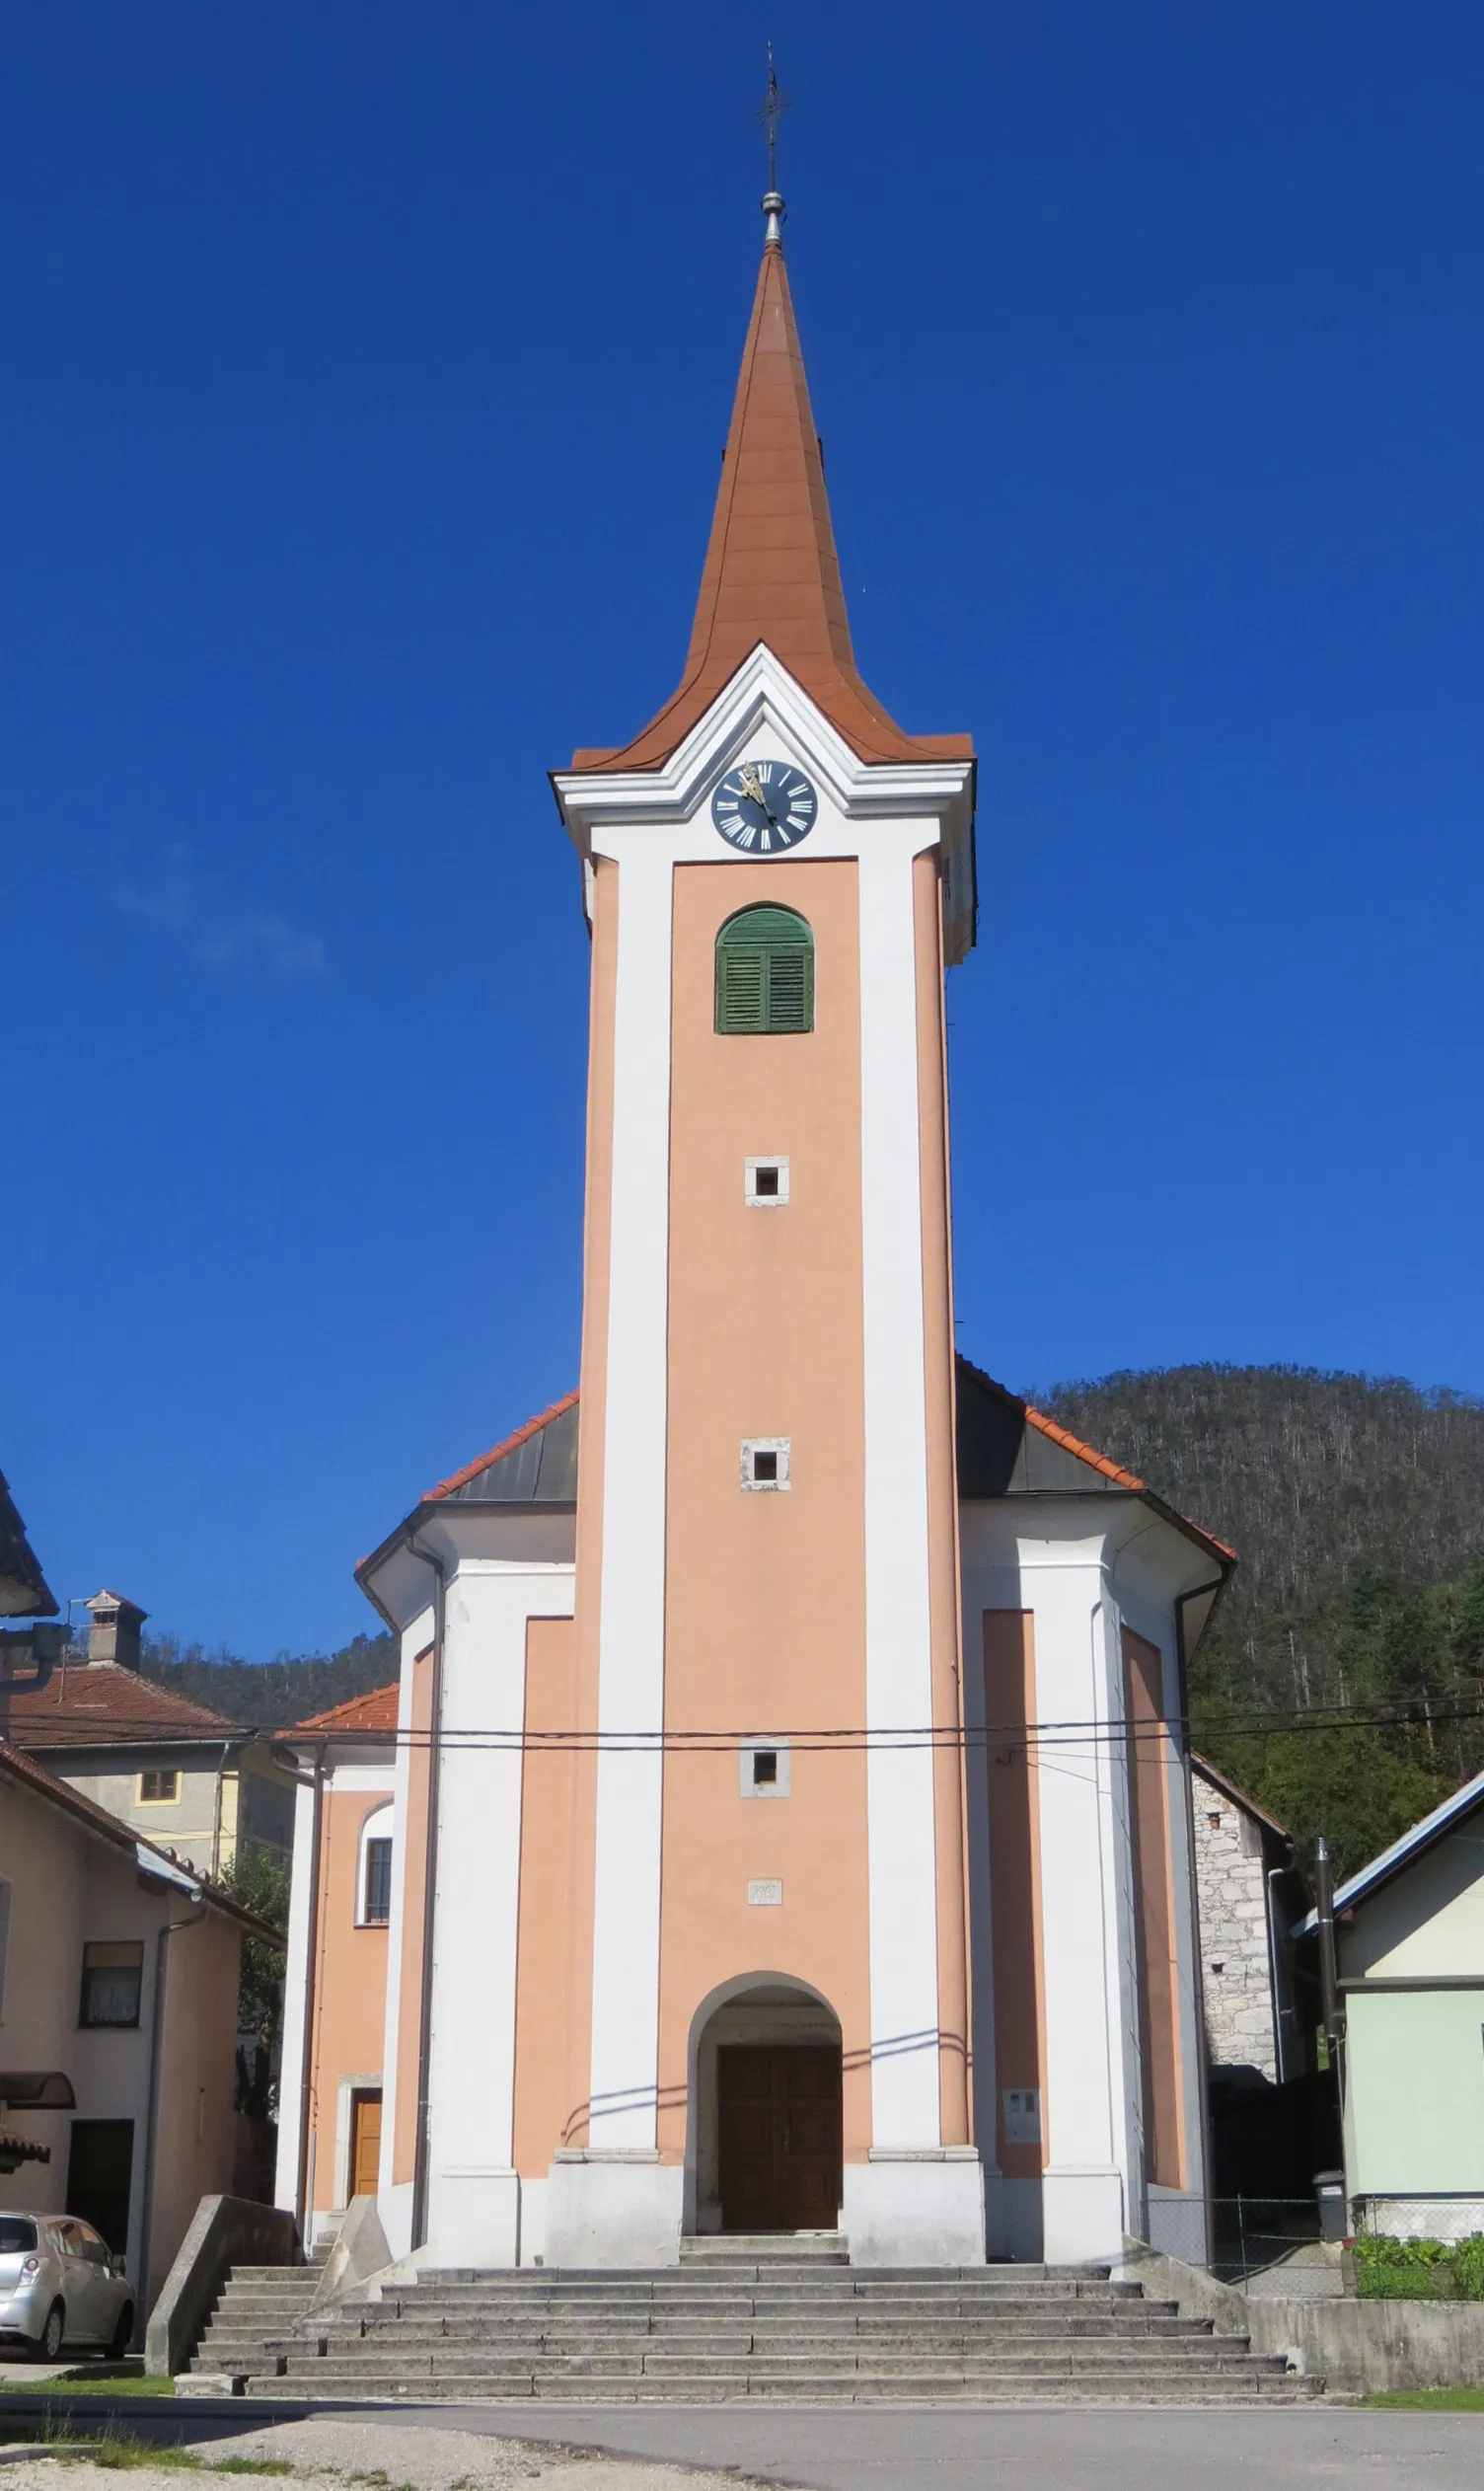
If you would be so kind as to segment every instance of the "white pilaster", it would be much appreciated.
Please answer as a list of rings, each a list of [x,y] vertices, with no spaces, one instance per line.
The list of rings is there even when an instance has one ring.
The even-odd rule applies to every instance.
[[[572,1614],[572,1569],[465,1559],[449,1584],[445,1612],[437,1891],[434,1926],[430,2067],[429,2238],[440,2262],[450,2265],[514,2266],[518,2242],[518,2188],[513,2167],[516,2006],[527,1627],[530,1617]]]
[[[302,2077],[310,1958],[310,1901],[314,1817],[314,1790],[302,1781],[296,1793],[289,1915],[288,1919],[274,2202],[292,2212],[297,2201],[302,2131]]]
[[[593,2150],[652,2151],[655,2145],[658,2043],[665,1567],[672,867],[669,841],[619,836],[619,931],[615,1004],[613,1156],[605,1425],[598,1713],[601,1739],[652,1742],[652,1746],[601,1748],[597,1774],[590,2137]]]
[[[1052,2263],[1120,2254],[1126,2220],[1123,2112],[1126,2097],[1117,1954],[1119,1916],[1113,1885],[1115,1858],[1101,1539],[1076,1548],[1020,1538],[1020,1578],[1035,1618],[1036,1715],[1043,1728],[1038,1776],[1045,2028],[1043,2122],[1048,2153],[1042,2183],[1044,2257]]]
[[[864,831],[859,858],[866,1692],[869,1934],[873,2145],[879,2149],[936,2149],[940,2143],[933,1760],[930,1743],[876,1746],[877,1735],[928,1728],[932,1717],[918,1027],[913,866],[915,853],[936,835],[920,824],[879,823]]]
[[[378,2211],[388,2241],[396,2254],[406,2254],[410,2242],[411,2182],[395,2183],[403,1954],[408,1878],[421,1879],[423,1858],[409,1859],[407,1836],[410,1781],[413,1680],[416,1655],[428,1648],[434,1629],[434,1613],[428,1606],[403,1629],[400,1640],[399,1730],[394,1771],[393,1868],[388,1943],[383,2058],[383,2112],[378,2179]]]

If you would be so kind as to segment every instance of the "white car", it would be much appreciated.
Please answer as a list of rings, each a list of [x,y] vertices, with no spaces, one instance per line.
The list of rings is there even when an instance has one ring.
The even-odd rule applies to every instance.
[[[98,2231],[77,2217],[0,2214],[0,2340],[19,2338],[36,2360],[53,2364],[61,2358],[64,2344],[103,2350],[120,2359],[130,2344],[134,2325],[134,2297],[121,2258],[114,2257]]]

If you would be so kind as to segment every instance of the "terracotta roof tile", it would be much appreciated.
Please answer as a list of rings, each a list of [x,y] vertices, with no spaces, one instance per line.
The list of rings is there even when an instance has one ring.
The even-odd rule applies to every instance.
[[[927,738],[906,735],[865,685],[855,665],[824,476],[781,247],[771,241],[765,248],[745,347],[691,642],[681,685],[655,718],[626,747],[609,751],[581,750],[573,757],[573,770],[653,768],[664,764],[759,642],[766,642],[864,762],[908,762],[972,757],[972,740],[961,735]]]
[[[55,1748],[112,1744],[127,1741],[158,1743],[169,1738],[211,1740],[244,1733],[241,1726],[132,1670],[108,1661],[59,1666],[41,1689],[15,1688],[8,1698],[8,1734],[15,1745],[45,1751]]]
[[[396,1681],[388,1686],[360,1695],[297,1724],[299,1730],[395,1732],[398,1725],[400,1688]]]

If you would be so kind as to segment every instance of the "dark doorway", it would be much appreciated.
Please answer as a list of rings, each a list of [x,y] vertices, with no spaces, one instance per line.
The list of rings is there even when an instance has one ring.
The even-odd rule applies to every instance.
[[[101,2233],[111,2250],[119,2255],[126,2253],[132,2163],[134,2122],[127,2120],[76,2120],[72,2123],[65,2212],[89,2222]]]
[[[783,2231],[837,2228],[842,2187],[842,2056],[838,2046],[723,2045],[717,2052],[718,2151],[722,2228],[731,2231]]]

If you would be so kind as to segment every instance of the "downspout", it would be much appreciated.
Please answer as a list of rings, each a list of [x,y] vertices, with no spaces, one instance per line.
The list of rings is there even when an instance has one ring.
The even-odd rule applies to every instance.
[[[322,1741],[316,1752],[312,1782],[313,1800],[305,1976],[304,2019],[301,2052],[298,2160],[294,2217],[301,2244],[307,2256],[309,2210],[309,2162],[314,2071],[316,1981],[320,1944],[319,1916],[325,1761],[326,1747]]]
[[[424,2244],[427,2238],[431,2032],[438,1841],[442,1699],[447,1574],[442,1559],[409,1538],[408,1550],[427,1563],[434,1576],[433,1628],[429,1712],[416,2108],[410,2240],[412,2250]]]
[[[1193,1959],[1199,2121],[1203,2151],[1203,2195],[1206,2267],[1210,2268],[1214,2256],[1215,2234],[1213,2183],[1215,2173],[1211,2122],[1202,1931],[1195,1841],[1195,1801],[1192,1752],[1188,1716],[1188,1652],[1185,1623],[1185,1604],[1215,1594],[1219,1600],[1228,1578],[1224,1572],[1214,1583],[1208,1582],[1177,1596],[1174,1604],[1187,1825],[1189,1830],[1186,1846]]]
[[[217,1880],[220,1870],[220,1854],[223,1809],[223,1792],[224,1778],[232,1748],[232,1742],[224,1740],[216,1777],[211,1859],[211,1878]]]
[[[137,2294],[135,2303],[135,2342],[142,2344],[149,2311],[149,2270],[153,2226],[153,2201],[157,2158],[169,1939],[179,1930],[196,1925],[206,1917],[206,1902],[198,1896],[192,1911],[184,1920],[168,1921],[157,1930],[147,2109]]]

